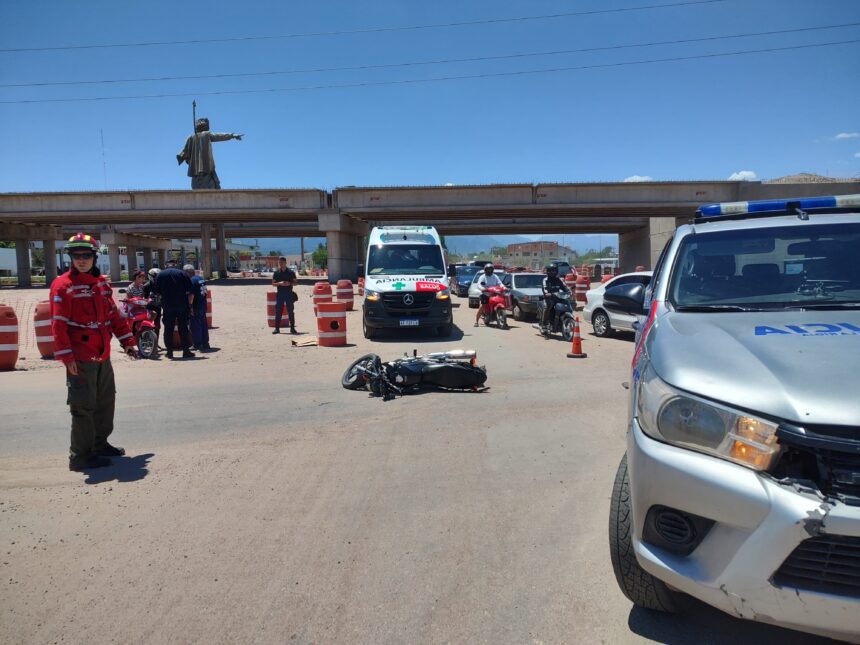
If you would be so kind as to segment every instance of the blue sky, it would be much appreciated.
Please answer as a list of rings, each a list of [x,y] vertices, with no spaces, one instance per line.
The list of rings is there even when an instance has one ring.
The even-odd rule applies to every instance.
[[[725,179],[744,170],[763,180],[803,171],[856,179],[860,171],[860,42],[755,54],[446,81],[307,90],[207,95],[212,92],[358,84],[593,66],[860,39],[860,26],[745,38],[460,63],[233,78],[8,88],[15,84],[263,72],[361,66],[558,51],[860,23],[860,3],[851,0],[726,0],[701,4],[442,28],[161,46],[0,52],[0,175],[0,192],[187,188],[191,184],[174,158],[191,129],[191,99],[197,97],[198,115],[209,116],[213,130],[245,133],[245,141],[216,143],[218,170],[224,188],[311,187],[329,189],[342,185],[429,185],[456,183],[618,181],[637,176],[663,180]],[[6,0],[0,6],[0,49],[252,37],[476,21],[680,3],[676,0],[437,1],[430,3],[353,0],[349,1],[210,3]],[[13,103],[9,101],[171,94],[189,96],[76,102]]]

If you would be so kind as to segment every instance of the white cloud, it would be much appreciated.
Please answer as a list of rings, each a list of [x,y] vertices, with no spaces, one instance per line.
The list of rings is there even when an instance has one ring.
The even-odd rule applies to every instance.
[[[855,159],[856,158],[860,158],[860,152],[858,152],[854,154]]]
[[[860,133],[856,132],[847,133],[843,132],[836,135],[833,139],[834,141],[860,138]]]
[[[649,182],[653,181],[653,178],[649,176],[644,176],[634,175],[624,179],[623,182]]]
[[[755,171],[743,170],[734,173],[730,176],[728,178],[729,181],[754,181],[758,179]]]

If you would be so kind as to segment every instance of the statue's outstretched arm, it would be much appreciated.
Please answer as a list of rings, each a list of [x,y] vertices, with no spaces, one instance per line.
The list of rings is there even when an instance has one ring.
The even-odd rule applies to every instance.
[[[240,134],[228,133],[218,133],[210,132],[210,141],[214,142],[225,141],[233,139],[241,140],[244,135]]]

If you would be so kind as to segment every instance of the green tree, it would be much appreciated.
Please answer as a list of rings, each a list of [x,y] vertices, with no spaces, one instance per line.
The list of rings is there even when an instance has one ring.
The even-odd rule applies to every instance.
[[[311,256],[313,264],[322,268],[327,268],[327,262],[328,258],[327,251],[327,247],[320,243],[315,251],[314,250]]]
[[[282,253],[278,250],[272,250],[268,252],[268,256],[273,257],[278,257],[282,255]]]
[[[0,248],[15,248],[15,242],[13,241],[0,241]]]

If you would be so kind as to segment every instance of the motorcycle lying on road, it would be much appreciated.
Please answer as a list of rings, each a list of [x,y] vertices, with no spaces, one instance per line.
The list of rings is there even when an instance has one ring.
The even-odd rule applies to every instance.
[[[402,358],[384,362],[375,354],[367,354],[357,359],[347,368],[342,377],[342,386],[346,389],[353,390],[368,389],[373,396],[380,396],[386,401],[408,392],[417,390],[422,386],[429,386],[451,390],[475,390],[484,385],[487,377],[486,368],[475,363],[476,352],[471,350],[452,350],[454,351],[432,353],[419,356],[415,351],[411,357],[407,355]]]
[[[144,298],[127,297],[119,301],[123,313],[129,320],[137,344],[139,356],[145,359],[153,358],[157,352],[158,335],[153,318],[153,313],[148,307],[149,301]],[[119,289],[119,293],[126,294],[126,289]]]
[[[544,325],[543,320],[544,313],[546,306],[546,298],[542,299],[538,302],[537,313],[538,323],[534,325],[545,338],[549,338],[552,333],[560,333],[565,341],[571,341],[573,337],[575,321],[574,323],[572,296],[569,292],[564,292],[559,290],[554,292],[555,303],[553,307],[552,317],[549,324]]]
[[[506,320],[506,309],[510,307],[511,303],[505,287],[501,286],[494,286],[485,289],[488,296],[488,301],[484,304],[481,316],[485,326],[489,326],[494,320],[500,329],[507,329],[508,327]]]

